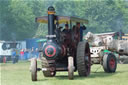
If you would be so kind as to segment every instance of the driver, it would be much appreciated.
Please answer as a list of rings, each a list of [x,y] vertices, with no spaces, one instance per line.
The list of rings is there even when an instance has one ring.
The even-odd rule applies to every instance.
[[[65,24],[65,28],[62,32],[66,33],[64,34],[70,33],[70,30],[68,24]]]
[[[62,30],[63,34],[62,32],[63,36],[63,38],[64,42],[68,48],[71,42],[71,32],[69,28],[68,24],[65,24],[65,27],[63,31]]]

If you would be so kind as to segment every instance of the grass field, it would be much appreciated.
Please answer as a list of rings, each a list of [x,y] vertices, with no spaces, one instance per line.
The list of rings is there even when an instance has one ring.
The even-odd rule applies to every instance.
[[[112,74],[106,73],[105,74],[101,66],[99,65],[94,65],[92,66],[92,70],[90,76],[88,77],[79,77],[77,72],[75,72],[75,76],[74,80],[68,80],[68,73],[66,72],[57,72],[57,73],[56,77],[48,78],[44,77],[41,71],[39,72],[38,73],[38,80],[37,82],[33,82],[31,81],[31,77],[29,69],[30,62],[18,62],[20,63],[12,64],[13,63],[0,64],[0,79],[1,85],[128,85],[128,64],[119,64],[117,68],[117,72],[115,73],[110,73]],[[38,64],[39,66],[41,65],[39,64]],[[97,72],[94,71],[98,70],[97,71]]]

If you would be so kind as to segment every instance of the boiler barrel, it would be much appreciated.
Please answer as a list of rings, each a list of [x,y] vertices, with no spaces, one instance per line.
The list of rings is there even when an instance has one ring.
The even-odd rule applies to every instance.
[[[115,51],[120,54],[124,55],[128,55],[128,41],[126,40],[114,40],[110,42],[108,46],[108,50],[113,51]]]

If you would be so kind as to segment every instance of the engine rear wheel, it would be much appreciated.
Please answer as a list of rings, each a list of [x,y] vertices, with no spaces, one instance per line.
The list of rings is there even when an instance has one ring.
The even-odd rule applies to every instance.
[[[73,57],[69,56],[71,57],[68,57],[68,76],[70,80],[71,78],[71,81],[74,77],[74,62]]]
[[[32,81],[37,81],[37,62],[36,58],[32,58],[31,61],[31,67],[30,68]]]
[[[108,73],[112,73],[116,71],[117,65],[117,61],[115,55],[111,53],[108,53],[104,55],[103,58],[103,67],[104,71]]]
[[[88,76],[90,73],[91,67],[91,63],[90,50],[88,42],[83,41],[85,42],[80,42],[78,43],[77,52],[77,57],[76,62],[77,60],[77,67],[79,75],[80,76]]]

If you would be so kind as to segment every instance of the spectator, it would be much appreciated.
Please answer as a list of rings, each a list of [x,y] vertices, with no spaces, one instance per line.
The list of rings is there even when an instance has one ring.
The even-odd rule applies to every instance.
[[[35,53],[36,58],[40,57],[39,56],[38,48],[36,48]]]
[[[35,55],[34,48],[35,47],[32,47],[31,54],[32,59]]]
[[[11,54],[13,63],[14,65],[16,62],[16,51],[13,49]]]
[[[28,58],[28,51],[25,47],[24,54],[24,59],[27,60]]]
[[[20,52],[20,59],[23,60],[24,58],[24,50],[23,48]]]
[[[32,53],[31,49],[28,49],[28,59],[32,58]]]
[[[19,54],[20,54],[18,50],[16,49],[15,48],[16,54],[16,62],[18,62],[19,58]]]

